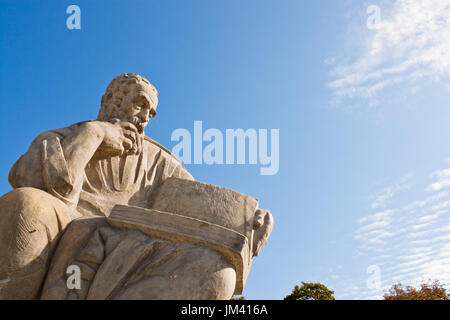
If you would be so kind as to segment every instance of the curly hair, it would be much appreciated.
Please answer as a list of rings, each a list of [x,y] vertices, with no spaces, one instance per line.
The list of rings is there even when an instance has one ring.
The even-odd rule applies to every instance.
[[[98,120],[107,121],[113,118],[120,118],[123,111],[120,106],[123,98],[135,87],[146,87],[151,93],[150,98],[153,106],[155,107],[158,103],[158,93],[155,87],[145,78],[137,74],[131,73],[126,73],[118,76],[113,79],[108,86],[105,93],[102,97],[101,102],[101,107],[98,116]]]

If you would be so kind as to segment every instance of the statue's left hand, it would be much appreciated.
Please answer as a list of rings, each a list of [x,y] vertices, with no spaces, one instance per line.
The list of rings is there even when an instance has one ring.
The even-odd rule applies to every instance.
[[[120,156],[124,154],[136,154],[142,150],[143,135],[139,135],[137,128],[132,123],[119,121],[113,123],[98,121],[103,131],[104,140],[98,149],[99,154],[105,154],[109,156]]]
[[[256,209],[253,225],[254,232],[253,239],[253,256],[257,256],[259,252],[266,243],[272,231],[273,227],[273,218],[271,214],[268,210],[262,209]]]

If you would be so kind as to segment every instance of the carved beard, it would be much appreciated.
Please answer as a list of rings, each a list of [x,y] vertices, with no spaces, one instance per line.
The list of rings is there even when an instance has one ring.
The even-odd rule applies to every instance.
[[[137,117],[133,117],[131,121],[129,120],[126,121],[130,122],[134,125],[135,125],[138,130],[139,134],[143,135],[144,134],[144,130],[147,124],[148,123],[144,123]]]
[[[108,122],[115,123],[119,121],[124,122],[129,122],[133,124],[138,130],[139,135],[144,135],[144,130],[148,122],[142,122],[139,117],[131,117],[125,113],[121,107],[117,107],[119,108],[115,108],[114,112],[110,113]]]

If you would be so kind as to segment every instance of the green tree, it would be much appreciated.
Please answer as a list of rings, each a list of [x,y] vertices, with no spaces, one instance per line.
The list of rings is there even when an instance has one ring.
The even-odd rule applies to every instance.
[[[404,287],[401,283],[394,284],[388,292],[383,296],[385,300],[449,300],[450,296],[447,293],[445,288],[437,280],[432,283],[430,279],[428,283],[422,283],[420,289],[417,289],[411,286]]]
[[[298,285],[295,286],[291,294],[285,297],[284,300],[335,300],[334,296],[333,298],[334,291],[330,290],[324,285],[320,283],[312,283],[302,282],[302,286],[299,287]]]

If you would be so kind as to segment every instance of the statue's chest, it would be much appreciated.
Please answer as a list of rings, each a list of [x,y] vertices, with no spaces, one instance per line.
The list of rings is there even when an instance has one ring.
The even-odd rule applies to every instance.
[[[145,168],[142,154],[139,156],[133,155],[129,156],[113,157],[101,160],[91,161],[85,169],[86,179],[86,186],[94,189],[98,192],[134,192],[139,185],[145,173],[144,167]]]

